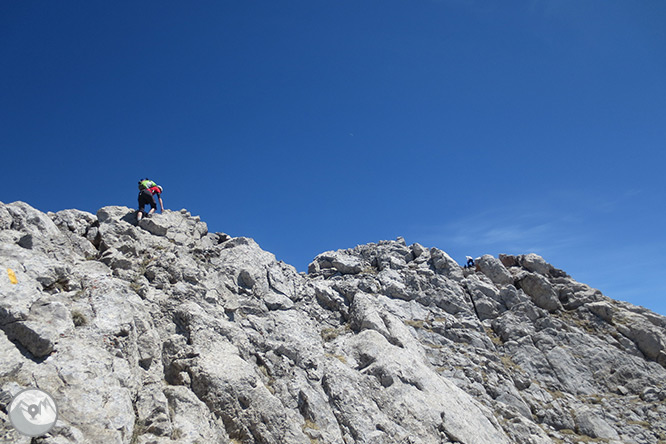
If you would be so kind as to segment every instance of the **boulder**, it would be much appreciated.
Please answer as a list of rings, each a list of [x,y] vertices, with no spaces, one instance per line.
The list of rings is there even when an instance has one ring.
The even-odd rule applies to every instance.
[[[309,272],[313,273],[321,270],[328,269],[344,274],[358,274],[366,267],[360,257],[350,255],[344,251],[338,250],[340,251],[332,251],[320,254],[315,259],[309,266]]]
[[[665,346],[666,342],[666,338],[665,333],[643,317],[634,313],[623,312],[618,315],[616,325],[619,332],[636,343],[641,352],[647,357],[652,360],[657,360]]]
[[[611,427],[607,421],[606,421],[589,409],[583,409],[577,412],[575,417],[577,431],[578,429],[579,434],[588,436],[592,438],[597,438],[609,440],[619,440],[620,438],[616,430]]]
[[[476,261],[477,268],[495,284],[498,286],[513,284],[513,277],[500,261],[500,260],[490,255],[484,255]]]
[[[553,268],[552,266],[545,261],[542,257],[532,253],[520,256],[519,262],[521,266],[531,272],[539,274],[544,276],[548,276]]]
[[[534,273],[529,273],[518,281],[518,285],[532,300],[537,306],[551,312],[562,309],[561,304],[555,291],[552,286],[545,277]]]
[[[436,248],[430,248],[430,260],[436,271],[453,280],[460,281],[463,279],[463,273],[462,269],[447,253]]]

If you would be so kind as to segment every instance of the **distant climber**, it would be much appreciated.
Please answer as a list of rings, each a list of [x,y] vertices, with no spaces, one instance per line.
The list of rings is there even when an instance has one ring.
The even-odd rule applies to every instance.
[[[470,256],[466,256],[466,260],[467,260],[466,264],[464,268],[470,268],[475,266],[475,264],[474,259]]]
[[[163,202],[161,196],[163,189],[153,181],[146,178],[138,182],[138,186],[140,191],[138,197],[138,202],[139,208],[137,214],[137,221],[141,220],[144,214],[148,215],[154,213],[156,209],[156,203],[154,195],[157,195],[160,206],[160,213],[164,211]],[[145,206],[149,204],[151,208],[147,214],[145,211]]]

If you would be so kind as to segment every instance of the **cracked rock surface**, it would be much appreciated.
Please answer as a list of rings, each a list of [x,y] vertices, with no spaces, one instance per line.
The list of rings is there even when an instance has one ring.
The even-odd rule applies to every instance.
[[[320,254],[302,274],[259,247],[252,239],[208,232],[206,224],[184,210],[155,214],[137,224],[131,208],[105,206],[95,215],[74,209],[45,214],[20,201],[0,206],[0,440],[30,444],[31,440],[14,432],[6,412],[13,396],[25,387],[38,387],[52,394],[59,408],[59,421],[39,443],[348,443],[569,443],[592,442],[648,444],[666,442],[666,318],[643,308],[608,298],[533,254],[479,258],[476,269],[463,269],[443,251],[398,239]]]

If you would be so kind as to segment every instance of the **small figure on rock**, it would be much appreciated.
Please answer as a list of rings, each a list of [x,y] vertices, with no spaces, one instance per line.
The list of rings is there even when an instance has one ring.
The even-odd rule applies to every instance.
[[[144,214],[149,215],[155,212],[156,206],[155,196],[156,194],[160,205],[160,213],[163,213],[163,202],[161,196],[163,189],[153,181],[146,178],[139,181],[138,186],[140,191],[138,197],[138,202],[139,208],[137,214],[137,221],[141,220]],[[151,208],[147,214],[145,211],[145,206],[149,204]]]
[[[466,266],[465,264],[464,268],[470,268],[475,266],[475,264],[474,259],[470,256],[466,256],[466,261],[467,259]]]

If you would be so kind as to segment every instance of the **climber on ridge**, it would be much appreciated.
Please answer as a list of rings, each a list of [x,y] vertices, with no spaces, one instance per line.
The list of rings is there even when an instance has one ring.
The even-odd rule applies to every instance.
[[[475,265],[474,260],[471,256],[466,256],[466,261],[467,259],[466,265],[463,267],[466,268],[472,267]]]
[[[153,181],[146,178],[138,182],[139,191],[138,200],[139,208],[137,214],[137,221],[141,220],[144,214],[149,215],[155,212],[156,208],[156,203],[154,195],[157,195],[160,206],[160,214],[164,210],[161,194],[163,189]],[[145,211],[145,206],[150,205],[151,209],[147,214]]]

